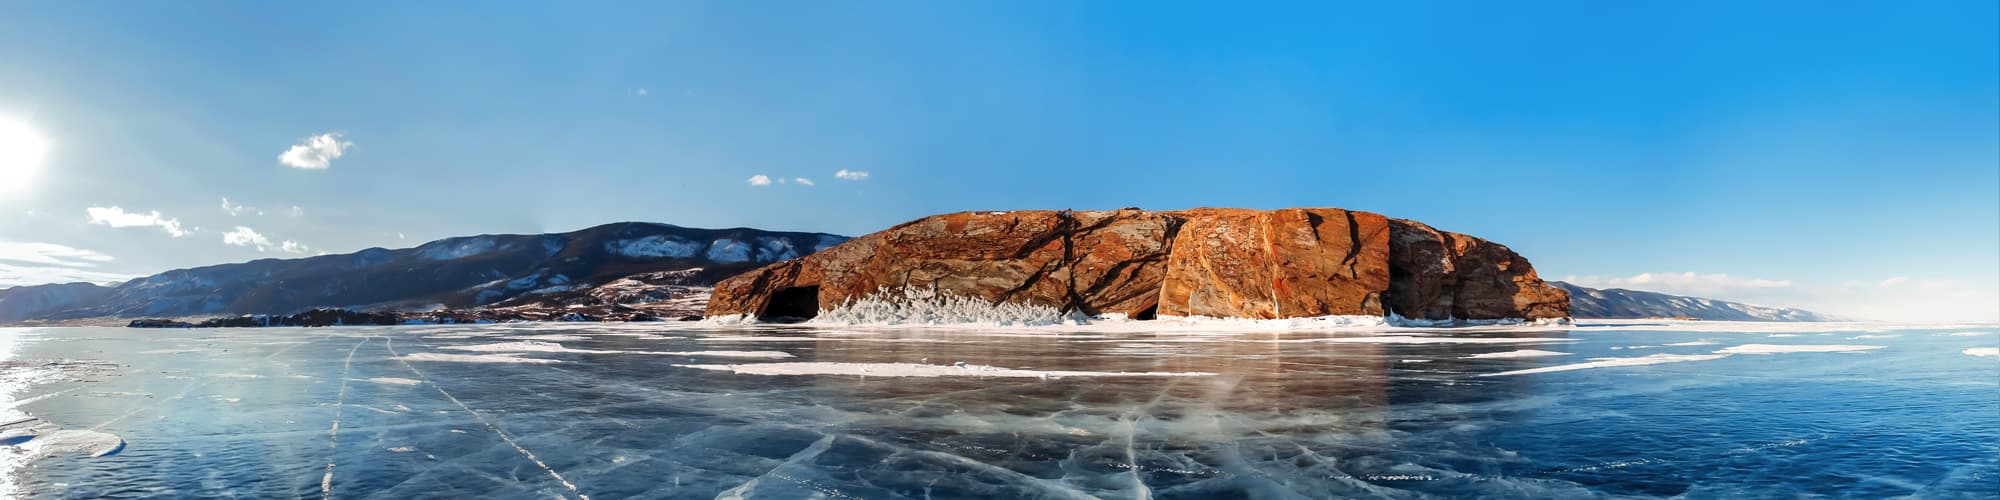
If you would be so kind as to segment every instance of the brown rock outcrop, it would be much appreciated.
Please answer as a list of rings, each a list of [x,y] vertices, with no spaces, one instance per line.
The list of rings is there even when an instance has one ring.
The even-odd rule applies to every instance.
[[[811,317],[819,311],[876,293],[884,287],[928,287],[998,303],[1026,303],[1091,314],[1122,313],[1139,319],[1158,315],[1260,318],[1396,314],[1422,319],[1566,318],[1567,294],[1540,281],[1527,261],[1500,244],[1369,213],[1327,208],[1260,210],[1209,208],[1177,211],[1051,211],[963,212],[921,218],[808,256],[768,266],[719,282],[705,312],[710,316],[744,314],[760,317]]]

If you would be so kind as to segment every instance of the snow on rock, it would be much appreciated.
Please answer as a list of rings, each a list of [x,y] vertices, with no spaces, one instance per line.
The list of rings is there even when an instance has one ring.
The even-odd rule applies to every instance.
[[[604,244],[605,252],[635,258],[690,258],[702,251],[703,244],[670,235],[654,235],[641,238],[610,241]]]
[[[846,242],[848,238],[830,235],[821,235],[818,239],[813,250],[815,252],[819,252]]]
[[[749,262],[753,248],[749,243],[726,238],[713,241],[704,256],[711,261],[729,263]]]
[[[562,237],[553,235],[545,235],[540,239],[544,250],[544,257],[552,257],[560,253],[567,244],[566,239]]]
[[[678,367],[729,372],[748,375],[843,375],[893,377],[983,377],[1040,378],[1127,376],[1144,377],[1195,377],[1216,375],[1209,372],[1109,372],[1013,369],[969,364],[962,362],[951,365],[940,365],[905,363],[787,362],[783,363],[683,365],[673,365]]]
[[[491,237],[481,236],[477,237],[444,239],[418,247],[418,256],[430,260],[454,260],[490,252],[500,248],[497,240]]]
[[[756,251],[756,261],[761,262],[773,262],[795,258],[800,255],[797,250],[788,239],[773,237],[759,237],[758,242],[758,247]]]

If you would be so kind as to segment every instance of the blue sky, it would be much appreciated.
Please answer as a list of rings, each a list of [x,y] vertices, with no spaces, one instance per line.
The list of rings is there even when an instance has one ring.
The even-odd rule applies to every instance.
[[[532,6],[513,3],[12,2],[0,5],[0,120],[23,124],[48,145],[35,174],[0,195],[0,286],[62,278],[106,279],[205,264],[414,245],[428,239],[478,233],[563,231],[622,220],[862,234],[929,213],[976,209],[1338,206],[1409,218],[1503,242],[1530,257],[1545,277],[1729,298],[1872,317],[2000,320],[2000,12],[1993,2],[1320,2],[1255,6],[1142,2],[909,2],[659,2]],[[321,169],[285,165],[279,155],[324,134]],[[838,170],[869,173],[863,180],[836,179]]]

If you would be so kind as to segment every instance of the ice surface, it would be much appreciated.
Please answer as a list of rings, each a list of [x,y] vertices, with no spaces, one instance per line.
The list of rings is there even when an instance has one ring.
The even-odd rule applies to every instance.
[[[481,352],[499,352],[516,353],[535,352],[558,353],[613,354],[632,354],[678,356],[696,356],[765,359],[780,359],[793,357],[791,354],[779,351],[730,351],[726,350],[708,351],[653,351],[631,350],[603,350],[568,348],[556,343],[532,341],[485,344],[477,344],[446,346],[441,349]]]
[[[1568,353],[1528,349],[1493,353],[1482,353],[1465,356],[1466,358],[1479,359],[1500,359],[1563,356],[1568,355]]]
[[[1715,352],[1719,354],[1754,354],[1803,353],[1857,352],[1884,348],[1884,346],[1870,345],[1786,345],[1764,344],[1746,344],[1726,348]]]
[[[1031,378],[1093,377],[1191,377],[1216,375],[1209,372],[1113,372],[1011,369],[984,365],[959,363],[950,365],[903,363],[786,362],[778,363],[703,365],[673,365],[679,367],[721,371],[750,375],[843,375],[889,377],[998,377]]]
[[[1295,327],[1279,322],[1069,320],[1033,327],[760,325],[702,323],[535,324],[152,331],[115,328],[27,329],[38,339],[10,348],[1,330],[0,407],[50,425],[115,434],[131,445],[115,455],[52,454],[33,466],[7,469],[24,451],[0,444],[0,496],[78,498],[115,496],[275,498],[311,496],[322,483],[335,498],[1113,498],[1545,498],[1986,497],[2000,471],[2000,424],[1983,409],[2000,408],[1991,359],[1961,352],[1994,344],[1948,334],[1966,329],[1894,330],[1904,336],[1863,356],[1818,350],[1758,356],[1714,352],[1775,333],[1643,326]],[[1634,344],[1655,345],[1669,357],[1609,357]],[[1841,328],[1791,331],[1811,338],[1886,333]],[[56,373],[61,378],[4,390],[19,374]],[[0,441],[45,435],[0,425]],[[1781,470],[1784,474],[1711,474],[1718,470]],[[168,355],[141,352],[190,347],[204,350]],[[1532,376],[1485,376],[1546,369]]]
[[[1992,348],[1969,348],[1962,351],[1965,355],[1988,357],[2000,357],[2000,348]]]
[[[1690,355],[1668,354],[1654,354],[1650,356],[1622,358],[1594,358],[1588,362],[1561,365],[1529,369],[1516,370],[1480,375],[1481,376],[1503,376],[1558,372],[1598,368],[1636,366],[1711,360],[1725,358],[1728,354]]]
[[[521,353],[513,353],[474,355],[422,352],[417,352],[403,356],[403,359],[414,361],[431,361],[477,363],[533,363],[537,364],[554,363],[560,363],[560,360],[521,357]]]

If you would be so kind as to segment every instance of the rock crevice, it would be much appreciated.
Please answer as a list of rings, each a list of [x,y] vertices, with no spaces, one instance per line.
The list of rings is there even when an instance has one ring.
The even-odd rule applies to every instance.
[[[1204,208],[1174,211],[1146,210],[965,212],[926,217],[850,241],[815,254],[764,267],[720,282],[706,314],[767,316],[777,293],[811,288],[820,308],[832,308],[891,287],[934,288],[995,303],[1022,303],[1090,314],[1236,317],[1266,319],[1336,315],[1397,315],[1417,319],[1567,318],[1568,294],[1541,281],[1526,260],[1500,244],[1460,234],[1439,231],[1417,222],[1334,208],[1262,210]],[[797,314],[798,296],[788,296],[784,312]]]

